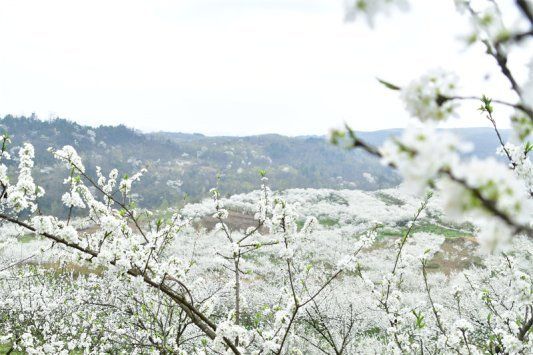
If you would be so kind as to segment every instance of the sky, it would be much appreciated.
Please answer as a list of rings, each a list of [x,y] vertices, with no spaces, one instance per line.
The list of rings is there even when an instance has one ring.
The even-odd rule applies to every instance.
[[[398,84],[405,84],[430,69],[443,68],[458,72],[461,78],[461,89],[465,94],[498,93],[499,97],[513,99],[498,91],[505,82],[500,79],[494,63],[483,55],[480,47],[467,48],[459,38],[467,29],[467,21],[455,12],[452,0],[414,0],[409,12],[379,18],[374,28],[369,28],[364,19],[355,23],[345,23],[342,0],[90,0],[0,0],[0,114],[29,115],[34,112],[42,119],[59,117],[94,126],[123,124],[144,131],[196,132],[211,135],[246,135],[272,133],[289,135],[324,134],[346,122],[356,129],[365,131],[406,126],[409,118],[396,94],[377,83],[376,76]],[[487,125],[475,110],[476,102],[462,108],[461,118],[452,120],[447,126],[459,127]],[[520,78],[526,77],[522,63],[518,57],[515,63]],[[501,126],[509,123],[502,119]]]

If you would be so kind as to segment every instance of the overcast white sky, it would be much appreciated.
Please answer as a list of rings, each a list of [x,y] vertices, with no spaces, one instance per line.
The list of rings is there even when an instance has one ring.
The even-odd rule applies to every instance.
[[[242,135],[266,133],[298,134],[326,134],[331,128],[347,122],[360,131],[404,126],[408,118],[394,92],[388,91],[375,81],[377,76],[402,84],[432,68],[443,67],[460,72],[465,93],[491,93],[492,88],[481,79],[488,73],[498,73],[491,60],[484,59],[479,48],[466,50],[457,37],[465,29],[465,20],[455,13],[452,0],[416,0],[411,12],[381,19],[373,31],[363,23],[343,23],[342,0],[96,0],[86,1],[64,0],[0,0],[0,114],[29,114],[35,111],[40,118],[58,116],[91,125],[122,123],[146,131],[167,131],[198,132],[211,135]],[[485,124],[471,105],[462,119],[451,122],[451,126],[479,126]]]

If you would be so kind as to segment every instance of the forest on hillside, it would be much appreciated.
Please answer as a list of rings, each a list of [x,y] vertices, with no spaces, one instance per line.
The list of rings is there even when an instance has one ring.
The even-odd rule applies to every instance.
[[[132,174],[145,167],[151,183],[140,182],[136,192],[139,206],[152,209],[162,209],[172,206],[182,206],[185,202],[196,201],[208,197],[209,189],[216,185],[226,195],[256,190],[260,178],[259,171],[266,170],[271,178],[273,189],[302,188],[325,188],[374,190],[396,186],[401,179],[391,170],[362,152],[342,150],[331,145],[325,137],[304,136],[300,137],[287,137],[279,135],[267,135],[243,137],[210,137],[198,134],[168,133],[143,133],[122,125],[93,127],[83,126],[65,119],[41,120],[34,117],[23,117],[7,116],[0,120],[0,128],[18,142],[30,142],[37,149],[35,176],[44,181],[43,187],[47,192],[41,203],[42,212],[63,213],[59,198],[65,192],[61,180],[61,173],[53,156],[47,152],[48,147],[57,148],[70,144],[78,150],[86,163],[88,174],[94,177],[97,165],[106,171],[116,168],[120,175]],[[498,143],[487,137],[488,128],[456,129],[458,134],[474,144],[475,148],[471,154],[481,157],[491,155]],[[381,144],[389,137],[398,135],[401,130],[386,130],[373,132],[362,132],[361,136],[373,144]],[[16,144],[9,150],[16,158]],[[507,137],[508,131],[504,130],[502,134]],[[11,164],[16,165],[16,159]]]

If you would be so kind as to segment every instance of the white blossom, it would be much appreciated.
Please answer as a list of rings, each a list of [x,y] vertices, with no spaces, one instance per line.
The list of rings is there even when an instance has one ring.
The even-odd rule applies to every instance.
[[[442,121],[456,115],[457,102],[451,98],[457,96],[457,85],[458,79],[456,75],[439,69],[431,71],[410,83],[401,90],[401,97],[409,114],[423,121]]]
[[[420,126],[413,126],[406,128],[401,137],[397,139],[388,140],[381,148],[384,164],[394,164],[402,176],[407,187],[415,193],[421,193],[427,185],[436,178],[440,170],[451,166],[457,162],[459,152],[464,152],[469,150],[470,146],[459,141],[456,137],[449,133],[437,131],[432,125],[424,125]]]

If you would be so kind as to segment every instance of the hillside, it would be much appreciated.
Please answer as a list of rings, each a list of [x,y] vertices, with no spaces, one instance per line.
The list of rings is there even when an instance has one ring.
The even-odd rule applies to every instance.
[[[96,128],[85,126],[63,119],[44,121],[33,118],[7,116],[0,120],[0,129],[9,133],[14,141],[11,150],[12,156],[16,156],[16,147],[24,142],[31,142],[36,148],[36,162],[35,173],[37,181],[48,191],[41,207],[57,214],[61,209],[59,196],[65,191],[62,181],[66,174],[65,169],[55,161],[47,151],[48,147],[74,146],[82,156],[88,171],[93,174],[96,166],[101,166],[104,172],[117,167],[120,175],[133,173],[145,166],[149,171],[136,189],[140,205],[149,208],[163,208],[167,206],[182,204],[184,200],[197,201],[206,196],[209,190],[217,184],[217,175],[220,190],[227,195],[251,191],[257,188],[259,183],[259,169],[267,170],[272,189],[303,188],[355,188],[365,190],[374,190],[395,186],[399,181],[398,176],[383,166],[375,159],[360,151],[346,151],[330,145],[323,137],[310,136],[300,137],[287,137],[273,134],[247,137],[209,137],[198,134],[170,133],[166,132],[145,134],[123,126],[101,126]],[[484,156],[493,152],[497,145],[488,129],[476,128],[458,130],[459,134],[472,141],[476,147],[474,154]],[[379,144],[390,135],[399,134],[399,129],[360,133],[363,138],[374,144]]]

